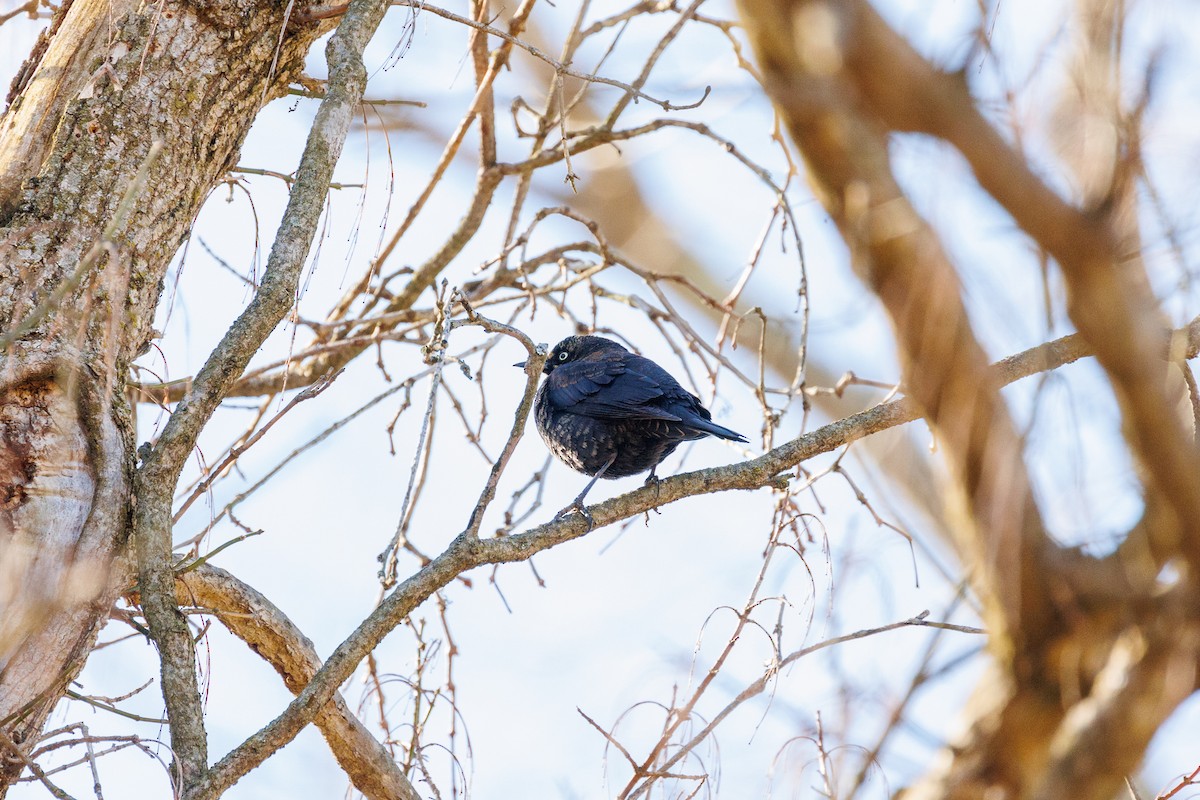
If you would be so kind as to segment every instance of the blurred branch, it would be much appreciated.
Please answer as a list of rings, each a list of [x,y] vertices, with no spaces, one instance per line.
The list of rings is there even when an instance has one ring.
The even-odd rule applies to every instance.
[[[1048,594],[1046,559],[1056,549],[1044,531],[1022,459],[1022,445],[967,317],[956,273],[932,230],[911,206],[892,175],[884,126],[859,105],[860,90],[841,69],[845,40],[856,41],[858,17],[875,13],[857,3],[787,2],[783,0],[744,0],[741,7],[766,85],[804,157],[817,194],[849,243],[852,263],[882,301],[893,321],[901,354],[905,390],[926,416],[948,461],[960,497],[950,501],[967,514],[953,525],[958,548],[966,563],[976,567],[972,579],[985,603],[985,618],[994,650],[1003,661],[1017,657],[1026,641],[1042,645],[1058,627],[1057,605]]]
[[[31,18],[36,18],[41,4],[43,0],[26,0],[26,2],[17,6],[10,11],[0,13],[0,25],[19,15],[24,14]]]
[[[1189,587],[1178,587],[1162,600],[1147,623],[1118,637],[1088,696],[1074,705],[1044,745],[1050,757],[1041,780],[1034,785],[1028,795],[1039,800],[1055,798],[1112,798],[1123,791],[1124,776],[1134,773],[1141,761],[1145,748],[1171,713],[1197,689],[1197,672],[1200,661],[1200,631],[1194,621],[1194,599]]]
[[[890,28],[864,0],[844,0],[837,4],[835,49],[846,65],[840,76],[883,125],[895,130],[921,132],[947,140],[966,158],[981,186],[1011,214],[1016,223],[1059,263],[1067,286],[1068,313],[1108,374],[1121,407],[1126,437],[1143,467],[1147,490],[1160,496],[1176,516],[1174,523],[1155,532],[1162,540],[1179,546],[1195,570],[1200,572],[1200,484],[1191,478],[1200,472],[1200,455],[1175,411],[1182,378],[1167,363],[1175,357],[1175,344],[1164,347],[1156,332],[1166,326],[1145,275],[1127,219],[1133,200],[1125,185],[1133,178],[1129,163],[1137,158],[1136,150],[1120,151],[1115,134],[1109,153],[1115,164],[1106,181],[1087,177],[1089,207],[1080,210],[1053,192],[978,111],[962,78],[935,69]]]
[[[1187,391],[1174,364],[1188,348],[1182,335],[1162,338],[1165,322],[1150,291],[1128,216],[1133,199],[1127,188],[1136,154],[1136,134],[1127,136],[1128,149],[1113,148],[1114,170],[1082,211],[1053,193],[978,111],[961,76],[942,73],[925,60],[863,0],[743,0],[741,7],[769,90],[803,153],[820,197],[851,248],[853,262],[886,306],[896,328],[905,364],[905,387],[934,427],[977,529],[965,525],[961,541],[986,599],[997,600],[1004,631],[986,614],[998,663],[979,687],[968,711],[972,729],[910,796],[920,798],[981,796],[1111,798],[1169,712],[1195,689],[1196,620],[1178,608],[1192,593],[1189,577],[1169,596],[1151,600],[1155,572],[1121,576],[1143,592],[1125,596],[1116,620],[1081,595],[1070,566],[1075,556],[1050,542],[1037,518],[1016,432],[986,375],[961,302],[956,274],[932,233],[909,205],[890,174],[887,137],[891,131],[915,131],[946,139],[964,155],[980,183],[1063,269],[1071,318],[1109,376],[1121,408],[1126,437],[1143,467],[1148,516],[1139,527],[1165,552],[1183,553],[1194,575],[1200,566],[1200,457],[1175,408]],[[1157,633],[1162,618],[1173,619],[1175,638]],[[1170,669],[1181,669],[1188,677],[1163,685]],[[1133,563],[1104,564],[1129,574]]]

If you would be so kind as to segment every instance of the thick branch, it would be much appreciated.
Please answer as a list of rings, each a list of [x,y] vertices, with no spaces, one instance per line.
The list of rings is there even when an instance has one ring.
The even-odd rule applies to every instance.
[[[1126,776],[1135,773],[1152,738],[1175,709],[1196,690],[1200,661],[1200,628],[1196,623],[1190,589],[1181,586],[1156,607],[1156,613],[1142,625],[1125,631],[1115,642],[1089,696],[1072,707],[1046,748],[1052,756],[1042,779],[1029,795],[1036,800],[1057,800],[1061,798],[1111,798],[1126,795]]]
[[[905,365],[906,388],[930,418],[956,476],[966,487],[980,538],[980,557],[1013,635],[1010,653],[980,685],[968,713],[972,728],[944,762],[906,798],[975,798],[984,796],[1109,798],[1138,760],[1156,727],[1194,687],[1195,638],[1190,626],[1179,625],[1180,647],[1158,640],[1150,625],[1089,610],[1068,576],[1072,554],[1053,547],[1036,524],[1015,436],[986,384],[976,391],[961,382],[982,378],[952,272],[923,221],[916,216],[888,174],[886,138],[891,131],[921,131],[945,138],[965,154],[981,184],[1063,268],[1072,320],[1109,375],[1122,409],[1127,439],[1144,466],[1151,534],[1159,552],[1180,552],[1200,569],[1200,487],[1195,481],[1200,459],[1174,408],[1182,383],[1172,362],[1186,350],[1182,335],[1163,340],[1164,326],[1132,240],[1121,228],[1121,164],[1107,195],[1089,211],[1081,211],[1053,193],[978,112],[962,81],[935,69],[882,21],[865,0],[742,0],[751,37],[763,65],[766,84],[803,153],[821,198],[851,246],[856,266],[877,292],[895,321]],[[1015,501],[1026,520],[1015,526],[993,515]],[[1120,728],[1123,753],[1106,752],[1099,742]],[[1181,679],[1165,689],[1164,678],[1187,664]]]
[[[152,323],[165,272],[213,184],[230,165],[263,98],[280,94],[323,26],[292,27],[282,39],[283,11],[276,3],[146,5],[125,0],[76,0],[61,4],[46,37],[40,39],[0,121],[0,327],[6,334],[0,361],[0,390],[8,419],[0,436],[0,462],[36,479],[18,504],[5,503],[38,560],[78,571],[55,603],[42,604],[43,619],[32,634],[19,640],[0,673],[0,716],[8,734],[29,742],[90,651],[122,582],[123,557],[134,506],[133,424],[123,394],[130,363],[152,336]],[[42,396],[57,434],[44,436],[34,456],[65,436],[85,439],[81,454],[63,463],[22,456],[21,422],[43,419]],[[147,610],[161,628],[175,628],[180,652],[167,648],[167,659],[182,661],[190,650],[185,623],[162,605]],[[178,748],[183,764],[204,766],[203,736]],[[10,582],[52,588],[48,576],[32,573]],[[0,796],[17,774],[0,762]],[[172,591],[166,565],[159,574],[158,595]],[[151,496],[144,512],[153,517],[163,509],[162,498]],[[21,567],[5,550],[5,572]]]

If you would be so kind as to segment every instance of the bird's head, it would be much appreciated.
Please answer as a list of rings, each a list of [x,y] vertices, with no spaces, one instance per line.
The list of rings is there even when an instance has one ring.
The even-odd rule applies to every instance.
[[[607,349],[613,349],[626,350],[623,346],[614,341],[597,336],[585,335],[574,335],[561,340],[550,352],[543,368],[543,373],[550,374],[556,367],[581,359],[592,353]],[[524,367],[526,362],[521,362],[513,366]]]
[[[626,350],[623,346],[614,341],[597,336],[587,335],[576,335],[567,337],[561,341],[551,350],[543,370],[547,374],[551,373],[555,368],[581,359],[595,352],[608,349]]]

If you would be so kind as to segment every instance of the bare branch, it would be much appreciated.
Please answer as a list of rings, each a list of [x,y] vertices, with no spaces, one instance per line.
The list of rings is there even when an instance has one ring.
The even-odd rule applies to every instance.
[[[906,627],[930,627],[970,634],[984,634],[983,629],[926,620],[929,612],[925,611],[909,619],[828,639],[793,652],[782,658],[778,664],[773,664],[763,675],[740,692],[727,704],[694,736],[678,747],[672,755],[656,766],[656,771],[665,772],[679,762],[699,744],[710,736],[726,717],[746,702],[764,692],[780,670],[800,659],[814,653],[846,642],[874,636]],[[652,784],[648,782],[642,784],[630,793],[622,793],[622,798],[627,797],[631,800],[644,795]]]
[[[483,22],[461,16],[441,7],[413,0],[392,0],[393,5],[410,7],[429,12],[449,20],[462,24],[500,39],[507,44],[521,49],[552,67],[556,73],[578,79],[585,82],[612,86],[624,90],[629,97],[645,100],[667,111],[692,109],[698,107],[709,95],[712,87],[706,87],[702,97],[693,103],[680,105],[653,97],[643,92],[640,87],[631,85],[593,73],[585,74],[572,69],[566,64],[555,59],[535,46],[524,41],[516,35],[501,30]]]
[[[177,577],[176,590],[178,603],[199,605],[209,608],[225,626],[268,662],[279,674],[290,691],[299,693],[321,666],[314,646],[282,611],[261,594],[225,571],[209,564]],[[342,768],[356,788],[371,800],[416,800],[419,796],[388,752],[353,714],[340,694],[336,694],[314,719]]]
[[[330,78],[328,91],[317,113],[260,287],[248,306],[210,356],[185,398],[178,405],[157,442],[146,451],[134,484],[139,498],[134,521],[142,599],[150,630],[159,646],[164,696],[171,721],[172,746],[183,767],[184,791],[199,783],[207,768],[207,745],[194,666],[193,645],[185,622],[174,605],[174,581],[171,569],[171,501],[178,476],[202,428],[258,348],[292,306],[307,253],[314,238],[330,180],[367,79],[360,55],[388,7],[382,0],[354,0],[326,49]]]
[[[868,410],[823,427],[746,462],[673,476],[588,508],[594,527],[575,514],[511,536],[483,541],[464,530],[447,549],[406,580],[400,583],[332,654],[311,681],[282,714],[214,765],[203,785],[187,795],[186,800],[207,800],[214,797],[295,737],[374,648],[422,602],[464,572],[482,565],[525,561],[538,552],[582,536],[590,531],[690,496],[737,489],[749,490],[776,486],[787,479],[781,474],[807,459],[889,427],[918,418],[912,403],[901,399]],[[1017,375],[1031,363],[1043,365],[1052,357],[1040,348],[1009,364],[1008,374]]]
[[[75,800],[72,796],[50,781],[38,764],[29,757],[11,737],[4,730],[0,729],[0,746],[12,756],[24,764],[52,795],[59,800]]]

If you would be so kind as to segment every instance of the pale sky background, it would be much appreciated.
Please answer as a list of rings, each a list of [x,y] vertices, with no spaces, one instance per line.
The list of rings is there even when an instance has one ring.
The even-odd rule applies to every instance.
[[[764,491],[692,498],[625,527],[598,531],[535,558],[541,589],[526,564],[490,568],[447,590],[461,716],[458,746],[473,798],[609,798],[625,783],[620,761],[575,709],[610,727],[637,703],[668,702],[694,657],[702,673],[731,626],[760,566],[772,512]],[[401,403],[389,398],[291,465],[235,513],[264,534],[222,552],[215,561],[274,600],[327,656],[372,608],[379,595],[377,556],[394,532],[415,446],[428,383],[420,383],[394,435],[394,456],[385,429]],[[850,712],[852,741],[869,746],[884,708],[903,690],[931,632],[903,629],[806,659],[782,674],[772,695],[737,711],[718,732],[720,777],[713,794],[728,798],[813,796],[812,735],[818,711],[827,725]],[[877,525],[838,478],[822,480],[818,488],[830,555],[809,546],[810,576],[798,559],[776,557],[763,597],[783,597],[787,650],[927,610],[944,620],[951,593],[935,564],[946,557],[940,545],[917,528],[919,589],[906,542]],[[976,190],[963,163],[943,146],[918,137],[897,140],[896,170],[959,264],[979,335],[997,358],[1070,331],[1040,318],[1040,267],[1013,224]],[[1122,448],[1112,446],[1116,420],[1113,404],[1090,362],[1066,368],[1040,388],[1031,380],[1007,393],[1020,424],[1030,426],[1029,464],[1047,497],[1065,498],[1042,510],[1060,539],[1102,548],[1142,511]],[[172,379],[192,375],[250,295],[239,279],[221,269],[199,241],[243,273],[261,269],[286,197],[282,182],[249,176],[253,207],[242,192],[216,188],[198,221],[184,260],[178,258],[158,316],[163,351],[142,362]],[[662,133],[622,147],[656,211],[731,284],[740,273],[773,198],[755,178],[690,133]],[[877,2],[887,19],[940,64],[961,64],[989,101],[1021,88],[1017,117],[1031,125],[1061,88],[1033,72],[1041,59],[1061,60],[1066,47],[1061,26],[1069,4],[1003,0],[993,34],[997,60],[970,49],[979,6],[972,0]],[[1180,225],[1187,255],[1196,247],[1196,3],[1142,0],[1129,30],[1129,65],[1160,53],[1156,100],[1147,120],[1149,165]],[[898,377],[886,322],[851,274],[834,228],[802,186],[791,191],[804,241],[812,302],[812,358],[837,370],[890,382]],[[331,192],[329,224],[306,283],[299,311],[319,319],[376,248],[389,194],[388,151],[378,127],[351,137],[335,179],[367,188]],[[401,58],[390,57],[410,12],[395,8],[368,53],[369,97],[407,98],[429,103],[414,119],[455,121],[474,90],[461,27],[425,13]],[[675,43],[647,89],[653,95],[690,103],[707,84],[714,95],[689,118],[703,119],[780,177],[784,163],[768,142],[769,104],[736,66],[719,36]],[[211,753],[214,760],[277,714],[291,698],[269,667],[214,623],[202,653]],[[389,386],[364,355],[320,398],[302,404],[241,460],[246,479],[234,475],[185,515],[176,539],[190,538],[224,503],[295,448]],[[465,443],[448,404],[442,403],[427,496],[411,527],[416,546],[438,553],[463,527],[490,465]],[[974,658],[919,698],[911,713],[921,726],[901,732],[883,758],[890,784],[877,777],[865,797],[880,797],[925,771],[980,671]],[[231,800],[343,797],[347,781],[311,728],[226,794]],[[295,168],[316,103],[289,97],[264,110],[243,150],[241,164],[289,173]],[[454,167],[389,266],[420,263],[457,219],[474,173],[473,158]],[[93,654],[80,678],[84,693],[122,695],[152,676],[158,681],[153,646],[137,637]],[[501,341],[482,374],[489,413],[484,446],[498,454],[521,391],[522,373],[506,365],[525,357],[515,342]],[[1144,771],[1152,792],[1199,761],[1200,705],[1194,699],[1161,732]],[[392,133],[391,231],[425,182],[441,146],[418,134]],[[142,754],[127,751],[99,762],[106,797],[170,797],[165,772]],[[741,307],[757,304],[795,324],[795,257],[770,247]],[[701,711],[709,715],[759,675],[770,653],[765,636],[746,637]],[[1175,322],[1186,321],[1200,305],[1164,247],[1149,247],[1155,281]],[[761,424],[749,391],[727,380],[713,406],[715,419],[755,438]],[[482,231],[445,274],[452,284],[467,280],[502,238],[507,214],[490,213]],[[508,471],[485,532],[546,452],[531,427]],[[50,725],[82,718],[94,732],[165,736],[157,727],[96,713],[80,703],[58,710]],[[200,442],[210,460],[241,432],[256,405],[250,398],[219,414]],[[4,85],[26,54],[34,23],[0,25],[0,84]],[[549,518],[586,480],[559,464],[553,465],[534,525]],[[670,350],[634,315],[608,311],[610,323],[679,375]],[[409,675],[413,636],[403,628],[376,652],[382,674]],[[616,732],[637,753],[662,716],[650,704],[629,712]],[[683,451],[684,468],[733,462],[741,451],[710,439]],[[533,18],[550,40],[575,15],[575,3],[540,4]],[[552,344],[571,331],[549,312],[518,321],[535,340]],[[415,347],[384,346],[383,359],[393,380],[422,369]],[[282,327],[260,353],[261,364],[283,357],[309,339]],[[122,707],[148,716],[163,714],[157,682]],[[983,643],[966,635],[948,635],[937,660],[943,664]],[[623,52],[641,54],[657,39],[657,30],[629,29]],[[473,409],[479,390],[453,368],[447,385]],[[1027,131],[1036,163],[1053,164],[1045,130]],[[77,797],[90,797],[90,774],[57,777]],[[593,502],[636,487],[640,479],[600,483]],[[477,329],[456,330],[450,351],[459,352],[484,339]],[[1052,437],[1064,423],[1079,430],[1071,453]],[[920,520],[900,506],[877,509],[898,525]],[[537,187],[561,192],[562,170],[543,172]],[[143,439],[161,420],[144,405],[138,419]],[[616,292],[638,287],[613,269],[603,279]],[[610,151],[573,161],[588,192],[588,168]],[[497,109],[508,109],[515,83],[498,82]],[[392,682],[387,697],[403,718],[404,685]],[[604,74],[627,80],[635,66],[612,60]],[[414,615],[439,636],[434,603]],[[20,799],[46,796],[38,784],[25,784],[9,795]],[[882,497],[858,464],[850,472],[875,499]],[[730,18],[730,3],[708,2],[706,15]],[[870,694],[865,699],[837,695],[844,681]],[[310,56],[310,73],[325,74],[321,47]],[[211,540],[213,547],[238,533],[224,523]],[[343,691],[352,706],[365,688],[354,680]],[[644,103],[628,121],[662,115]],[[799,413],[787,416],[782,436],[795,435]],[[597,17],[624,5],[599,2]],[[659,472],[683,468],[675,455]]]

